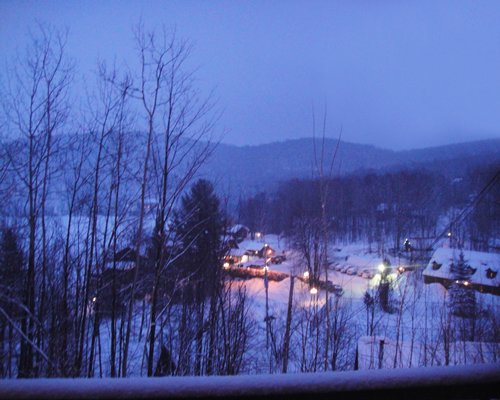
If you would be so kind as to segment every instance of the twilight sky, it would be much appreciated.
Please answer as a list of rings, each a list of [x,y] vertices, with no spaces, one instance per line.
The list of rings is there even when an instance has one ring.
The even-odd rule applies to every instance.
[[[305,1],[187,1],[77,1],[38,1],[0,0],[0,72],[17,47],[24,48],[28,30],[37,19],[70,30],[68,51],[76,60],[81,74],[90,74],[98,57],[129,61],[133,55],[132,27],[141,17],[147,27],[176,27],[179,36],[191,40],[194,46],[190,62],[195,67],[202,91],[207,93],[213,88],[224,112],[218,127],[227,131],[223,142],[243,145],[312,136],[312,103],[320,115],[326,102],[328,110],[327,136],[336,137],[343,124],[343,140],[394,149],[417,148],[484,138],[500,138],[500,1]]]

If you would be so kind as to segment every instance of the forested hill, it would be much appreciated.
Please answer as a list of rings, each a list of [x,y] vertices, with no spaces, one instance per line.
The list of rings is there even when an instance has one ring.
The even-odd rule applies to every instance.
[[[318,161],[321,156],[321,139],[304,138],[255,146],[238,146],[223,144],[216,146],[213,153],[195,176],[206,178],[213,182],[220,196],[228,199],[230,204],[235,205],[240,197],[245,198],[260,192],[275,192],[278,188],[278,183],[297,178],[315,178],[315,150]],[[500,139],[492,139],[437,147],[405,151],[393,151],[369,145],[356,144],[343,141],[339,143],[333,170],[334,177],[371,172],[387,173],[402,170],[424,170],[435,172],[448,178],[464,177],[472,170],[481,166],[498,164],[500,169]],[[92,141],[92,137],[63,135],[57,140],[60,151],[56,152],[54,162],[55,173],[58,178],[53,180],[49,195],[50,202],[59,204],[55,208],[64,209],[67,199],[68,188],[64,184],[72,175],[72,170],[82,159],[82,176],[91,177],[97,155],[96,147],[87,145]],[[136,178],[140,174],[143,160],[144,136],[137,133],[131,133],[131,139],[125,144],[124,155],[125,169],[128,177],[123,184],[131,196],[137,196],[139,189]],[[325,169],[328,170],[337,143],[337,139],[325,139]],[[11,149],[9,153],[23,156],[22,151],[15,151],[27,145],[21,140],[3,144]],[[111,175],[107,173],[101,176],[105,186],[110,184]],[[0,165],[7,162],[6,152],[0,151]],[[156,198],[155,187],[153,183],[148,197]],[[12,174],[10,184],[16,185],[16,175]],[[77,199],[82,203],[88,202],[88,198]],[[114,158],[110,153],[107,165]],[[91,181],[85,180],[85,185],[89,186]],[[8,216],[11,211],[3,210]],[[200,143],[202,149],[207,143]],[[90,193],[90,185],[85,192]]]
[[[295,178],[309,178],[313,176],[315,147],[318,160],[320,157],[321,139],[304,138],[255,146],[239,146],[220,144],[212,157],[202,170],[203,175],[215,181],[222,190],[232,192],[238,191],[247,194],[264,190],[272,190],[277,182]],[[334,176],[373,171],[384,172],[405,169],[424,169],[437,172],[450,177],[460,177],[472,168],[485,164],[500,163],[500,139],[491,139],[415,150],[395,151],[380,148],[370,145],[356,144],[342,141],[339,145],[334,167]],[[325,139],[325,165],[328,165],[337,143],[337,139]]]

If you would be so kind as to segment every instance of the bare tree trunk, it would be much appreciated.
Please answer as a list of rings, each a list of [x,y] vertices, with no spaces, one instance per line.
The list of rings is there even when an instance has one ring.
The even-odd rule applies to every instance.
[[[294,285],[294,277],[293,274],[290,278],[290,286],[288,303],[287,312],[286,326],[284,342],[283,359],[283,365],[282,372],[287,374],[290,342],[290,334],[292,318],[293,293]]]

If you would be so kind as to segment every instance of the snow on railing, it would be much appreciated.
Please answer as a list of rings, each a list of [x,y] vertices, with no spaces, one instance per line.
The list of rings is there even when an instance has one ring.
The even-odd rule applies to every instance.
[[[137,398],[205,398],[209,397],[232,398],[238,397],[253,398],[271,397],[296,398],[311,398],[326,397],[334,399],[345,398],[355,399],[376,398],[388,399],[397,398],[413,399],[418,398],[460,399],[469,398],[497,398],[500,394],[500,364],[485,364],[479,365],[401,369],[388,369],[360,371],[266,375],[191,377],[136,378],[120,379],[38,379],[6,380],[0,381],[0,399],[30,399],[34,398],[71,399],[91,398],[96,399],[118,398],[122,399]]]

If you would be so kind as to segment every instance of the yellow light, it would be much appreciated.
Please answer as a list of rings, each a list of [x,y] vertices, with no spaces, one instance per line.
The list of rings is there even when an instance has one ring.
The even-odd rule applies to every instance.
[[[385,266],[382,262],[378,267],[378,269],[381,273],[382,272],[385,270]]]
[[[318,292],[317,288],[313,287],[310,289],[310,294],[312,295],[316,295]]]
[[[399,268],[398,266],[398,271],[401,273],[405,271],[404,267],[400,266]]]
[[[97,298],[95,297],[93,297],[92,300],[94,302],[96,302]]]
[[[271,255],[272,254],[272,250],[270,248],[267,252],[268,255]]]
[[[223,268],[226,269],[230,268],[229,267],[229,263],[227,262],[226,262],[223,264]]]
[[[303,273],[303,277],[306,279],[310,278],[309,277],[309,273],[310,272],[306,271]]]
[[[450,237],[451,237],[452,233],[451,235],[451,232],[448,232],[447,236]]]
[[[256,238],[258,238],[258,240],[261,236],[261,233],[260,232],[256,232],[255,236],[256,234]]]
[[[469,284],[469,282],[468,281],[464,281],[464,283],[462,283],[466,286],[470,285]]]

